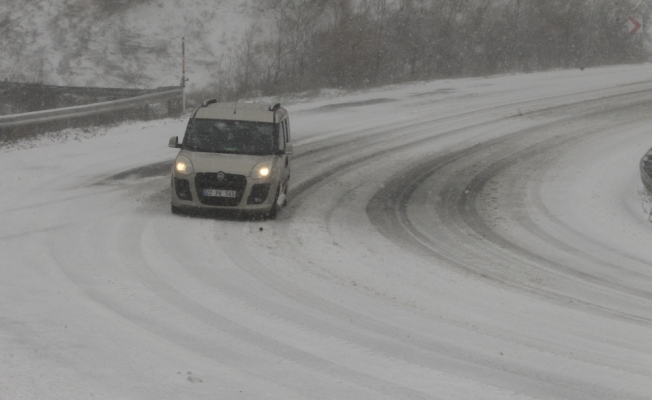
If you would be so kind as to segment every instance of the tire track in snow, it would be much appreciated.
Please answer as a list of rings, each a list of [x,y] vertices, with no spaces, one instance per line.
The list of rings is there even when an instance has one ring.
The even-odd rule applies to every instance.
[[[510,278],[511,271],[492,271],[483,267],[473,267],[472,261],[460,262],[455,257],[459,252],[453,244],[450,251],[441,252],[442,234],[430,238],[431,233],[414,225],[408,212],[411,197],[420,186],[435,175],[447,179],[445,184],[439,183],[435,189],[441,195],[441,203],[432,206],[440,221],[457,237],[464,238],[482,251],[472,250],[477,260],[491,252],[501,259],[505,249],[509,249],[507,256],[518,254],[531,262],[534,269],[538,269],[541,264],[561,272],[563,276],[573,276],[581,281],[591,282],[599,285],[597,290],[607,287],[649,300],[652,296],[649,291],[632,289],[593,275],[590,271],[579,271],[532,253],[510,242],[494,232],[479,215],[476,205],[487,183],[515,163],[528,163],[530,158],[541,153],[552,152],[595,135],[595,129],[607,129],[603,120],[598,127],[591,126],[569,137],[557,137],[553,126],[552,138],[517,151],[508,150],[525,137],[526,144],[529,139],[521,132],[450,155],[419,166],[407,173],[403,173],[376,196],[369,205],[368,212],[381,231],[393,238],[399,237],[404,241],[411,241],[432,254],[455,266],[481,276],[543,295],[551,295],[569,303],[573,302],[626,318],[650,324],[652,317],[621,312],[592,302],[518,282]],[[492,160],[479,171],[466,160]],[[401,225],[408,236],[392,229],[397,224]],[[611,129],[621,127],[624,121],[611,122]],[[530,132],[532,136],[541,135],[542,130]],[[418,176],[409,180],[408,176]],[[468,234],[474,232],[475,236]]]
[[[140,281],[153,293],[164,301],[200,322],[263,351],[315,371],[331,376],[336,379],[349,382],[354,385],[390,398],[421,399],[437,399],[438,397],[421,393],[404,386],[385,381],[316,356],[268,335],[248,328],[218,313],[191,299],[160,277],[149,267],[147,262],[140,252],[140,238],[150,220],[138,219],[121,226],[121,250],[130,255],[124,261],[130,270],[140,277]],[[254,374],[250,367],[242,364],[237,350],[226,350],[210,356],[215,359]],[[168,338],[174,342],[184,346],[197,340],[183,340],[168,333],[163,325],[154,330],[158,335]],[[311,390],[297,383],[284,382],[288,387],[305,395],[309,395]],[[197,353],[207,355],[211,353],[211,341],[200,346],[192,346]],[[137,318],[133,322],[140,323]],[[186,262],[192,262],[190,257]]]

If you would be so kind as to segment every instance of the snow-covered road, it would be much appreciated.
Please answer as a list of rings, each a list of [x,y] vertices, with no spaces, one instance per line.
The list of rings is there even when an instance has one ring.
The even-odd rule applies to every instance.
[[[185,217],[170,215],[168,166],[176,152],[166,147],[169,136],[182,134],[186,121],[176,120],[128,124],[97,134],[43,139],[0,150],[0,399],[652,399],[652,232],[648,199],[642,196],[637,162],[652,145],[652,66],[642,65],[430,82],[289,103],[295,146],[290,204],[274,222]]]

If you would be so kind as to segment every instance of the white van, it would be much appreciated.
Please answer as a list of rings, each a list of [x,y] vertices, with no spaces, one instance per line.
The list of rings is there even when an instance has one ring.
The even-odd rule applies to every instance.
[[[288,111],[279,105],[219,103],[214,100],[206,100],[195,112],[189,122],[181,145],[177,136],[170,138],[169,147],[181,149],[177,156],[172,169],[171,209],[174,214],[198,209],[219,210],[235,210],[261,214],[273,219],[286,203],[290,176],[292,147]]]

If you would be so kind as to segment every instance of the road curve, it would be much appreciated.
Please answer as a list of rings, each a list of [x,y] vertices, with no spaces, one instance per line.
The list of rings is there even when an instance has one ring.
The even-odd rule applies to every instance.
[[[169,213],[169,153],[132,149],[117,154],[122,138],[93,138],[46,157],[48,148],[30,150],[29,163],[11,151],[5,161],[21,165],[26,183],[11,182],[21,189],[2,198],[0,212],[7,221],[0,246],[10,263],[2,267],[16,285],[2,284],[0,367],[17,378],[0,380],[0,397],[88,398],[184,399],[189,398],[404,399],[648,399],[652,394],[652,251],[648,249],[651,236],[639,190],[638,160],[650,145],[647,132],[652,102],[652,80],[630,84],[597,85],[529,94],[504,87],[485,93],[440,88],[431,91],[402,88],[355,100],[299,107],[293,114],[296,129],[341,117],[343,135],[309,134],[296,141],[289,206],[273,221],[180,217]],[[18,206],[17,199],[37,191],[45,195]]]

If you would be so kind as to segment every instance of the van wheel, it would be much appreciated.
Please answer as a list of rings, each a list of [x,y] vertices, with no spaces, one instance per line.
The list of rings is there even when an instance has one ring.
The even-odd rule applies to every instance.
[[[281,190],[280,184],[277,189],[275,197],[271,208],[267,215],[267,219],[272,219],[272,220],[276,219],[278,214],[279,208],[278,201],[280,193],[280,188]]]
[[[284,194],[285,196],[284,201],[282,206],[285,207],[287,206],[288,202],[288,196],[289,178],[288,181],[286,183],[284,190]]]
[[[172,205],[171,206],[171,213],[175,215],[180,215],[184,214],[182,209],[179,207]]]

